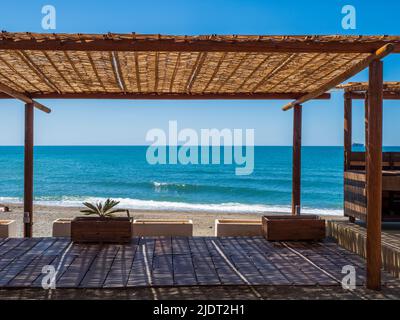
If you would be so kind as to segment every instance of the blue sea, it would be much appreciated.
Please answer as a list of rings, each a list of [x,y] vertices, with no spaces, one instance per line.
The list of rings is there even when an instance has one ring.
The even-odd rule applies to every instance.
[[[121,206],[133,209],[230,212],[259,213],[275,211],[289,212],[291,203],[291,167],[292,147],[255,147],[254,155],[254,171],[251,175],[235,176],[236,164],[184,165],[180,164],[150,165],[146,160],[146,146],[37,146],[34,150],[34,202],[40,204],[67,206],[79,206],[84,201],[92,201],[104,199],[109,197],[121,201]],[[302,212],[331,214],[343,214],[343,147],[302,147]],[[21,202],[23,194],[23,147],[0,147],[0,202]]]

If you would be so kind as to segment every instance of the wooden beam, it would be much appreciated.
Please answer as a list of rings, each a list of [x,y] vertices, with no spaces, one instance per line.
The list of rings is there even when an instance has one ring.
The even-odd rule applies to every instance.
[[[24,155],[24,237],[32,237],[33,213],[33,146],[34,124],[34,105],[31,103],[27,103],[25,106],[25,132]]]
[[[114,93],[108,92],[98,93],[95,92],[91,93],[60,93],[62,94],[54,93],[36,93],[30,94],[30,98],[41,99],[115,99],[138,100],[286,100],[295,99],[303,95],[303,93],[272,93],[201,93],[141,93]],[[330,93],[325,93],[313,99],[330,99]],[[9,99],[9,95],[2,95],[0,92],[0,99]]]
[[[38,102],[33,100],[29,97],[23,93],[19,92],[4,84],[0,83],[0,92],[2,92],[5,94],[4,98],[8,98],[10,97],[15,98],[22,101],[26,103],[32,104],[38,109],[43,111],[47,113],[51,113],[51,109],[50,109]]]
[[[55,39],[51,33],[48,37],[15,40],[5,37],[0,40],[0,50],[39,50],[82,51],[144,51],[179,52],[269,52],[306,53],[370,53],[390,42],[395,44],[394,52],[400,52],[400,40],[396,37],[390,37],[387,39],[381,39],[365,41],[357,41],[338,39],[331,38],[325,41],[317,38],[302,36],[287,36],[288,40],[281,40],[286,37],[284,36],[273,39],[267,36],[263,40],[262,36],[253,38],[248,40],[220,39],[207,36],[167,38],[163,37],[146,39],[121,37],[114,40],[100,35],[82,35],[76,39]]]
[[[352,99],[350,98],[345,94],[344,97],[344,170],[347,171],[350,167],[351,156],[352,140]]]
[[[375,52],[342,73],[338,75],[331,80],[320,87],[314,91],[284,106],[282,109],[286,111],[292,108],[297,104],[301,104],[312,99],[315,97],[320,95],[335,87],[346,80],[350,78],[369,66],[373,61],[382,59],[389,54],[394,50],[394,45],[388,44],[379,49]]]
[[[368,118],[369,100],[368,95],[366,92],[366,96],[364,100],[364,120],[365,138],[365,154],[369,153],[368,152],[367,150],[368,146]]]
[[[296,105],[294,109],[293,122],[293,152],[292,156],[293,160],[292,165],[292,215],[295,215],[297,213],[296,206],[300,211],[301,199],[301,147],[302,125],[302,105]]]
[[[400,92],[396,91],[397,92],[383,92],[383,99],[386,100],[400,100]],[[347,94],[351,99],[356,100],[354,99],[360,100],[364,100],[366,99],[366,95],[365,93],[357,92],[347,92]]]
[[[372,62],[369,69],[368,110],[368,139],[366,159],[367,175],[367,183],[366,187],[367,199],[367,288],[377,290],[381,289],[381,226],[382,204],[382,107],[383,101],[382,97],[383,85],[383,66],[381,61],[377,60]]]

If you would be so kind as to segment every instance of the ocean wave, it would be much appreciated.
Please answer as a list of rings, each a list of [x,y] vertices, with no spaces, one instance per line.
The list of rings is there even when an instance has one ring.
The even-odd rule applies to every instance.
[[[194,203],[163,201],[145,200],[126,198],[112,198],[120,202],[120,207],[136,210],[155,211],[168,211],[189,212],[242,213],[256,214],[275,213],[287,213],[291,212],[291,206],[275,205],[254,204],[234,203],[236,202],[221,203],[214,203],[208,204]],[[86,201],[90,202],[105,201],[107,198],[95,197],[68,197],[66,196],[59,199],[53,199],[49,197],[37,197],[34,202],[35,204],[53,206],[78,207],[82,206],[82,202]],[[343,209],[301,207],[303,213],[330,215],[343,215]],[[23,199],[12,197],[0,197],[0,202],[9,203],[20,203]]]

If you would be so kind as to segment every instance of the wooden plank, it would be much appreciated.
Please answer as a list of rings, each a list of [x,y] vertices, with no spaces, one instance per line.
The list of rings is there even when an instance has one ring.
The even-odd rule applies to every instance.
[[[289,110],[297,105],[313,99],[313,98],[322,94],[335,87],[341,83],[355,75],[366,68],[372,63],[381,59],[390,54],[395,48],[392,44],[387,44],[380,48],[375,52],[345,71],[332,79],[318,88],[314,91],[284,106],[282,110],[286,111]]]
[[[218,238],[212,237],[214,238],[207,237],[205,240],[207,247],[209,251],[216,271],[221,281],[221,285],[228,284],[242,285],[247,283],[241,278],[239,273],[235,271],[232,267],[234,264],[230,256],[229,252],[219,240]]]
[[[196,276],[193,262],[192,258],[193,258],[192,254],[190,250],[189,242],[187,237],[174,237],[170,239],[172,243],[173,271],[173,275],[174,285],[197,285],[197,280]]]
[[[257,268],[264,278],[264,284],[269,285],[290,285],[291,283],[285,276],[268,258],[268,254],[262,251],[252,240],[252,238],[246,237],[237,238],[239,242],[243,242],[242,247],[249,252],[249,258]]]
[[[296,208],[298,207],[300,211],[301,201],[301,148],[302,126],[302,105],[296,105],[294,109],[293,120],[293,135],[292,174],[292,215],[296,215]]]
[[[369,71],[369,83],[368,98],[369,102],[368,109],[368,129],[367,164],[367,260],[367,288],[377,290],[381,289],[381,230],[382,208],[382,113],[383,71],[383,63],[378,60],[371,63]]]
[[[306,261],[298,256],[282,245],[278,242],[273,244],[274,252],[273,256],[270,257],[271,261],[284,273],[288,280],[292,282],[295,285],[316,285],[320,283],[326,283],[323,281],[327,279],[321,279],[322,276],[320,271],[311,265]]]
[[[85,288],[99,288],[103,287],[103,285],[110,271],[111,267],[120,248],[120,245],[114,245],[107,244],[103,245],[93,261],[90,265],[90,267],[83,278],[79,285],[80,287]]]
[[[34,100],[23,93],[19,92],[4,84],[0,83],[0,92],[1,92],[5,94],[3,97],[7,98],[11,97],[22,101],[29,104],[33,104],[34,107],[38,109],[47,113],[51,113],[51,109],[48,108],[42,104]]]
[[[58,281],[76,258],[84,249],[81,245],[74,244],[68,239],[57,239],[57,241],[50,247],[43,252],[42,256],[51,256],[56,258],[51,262],[57,272],[56,279],[56,286],[59,285]],[[42,280],[45,275],[40,275],[36,280],[32,282],[31,287],[42,287]]]
[[[154,255],[153,259],[152,270],[152,277],[153,285],[158,286],[170,286],[174,283],[173,260],[171,237],[157,237],[155,241]]]
[[[53,247],[52,252],[58,254],[64,250],[68,246],[69,242],[67,241],[58,240],[54,238],[45,238],[30,250],[27,255],[35,258],[17,275],[6,285],[9,287],[31,287],[38,278],[42,279],[44,275],[45,276],[42,272],[42,268],[47,265],[52,265],[57,271],[57,269],[53,262],[58,256],[54,254],[44,254],[48,249]]]
[[[42,241],[50,242],[44,238],[37,239],[30,239],[22,243],[21,250],[16,250],[15,248],[7,253],[7,255],[2,257],[2,260],[9,260],[7,266],[4,266],[0,273],[0,287],[5,286],[29,265],[37,256],[33,255],[26,254],[30,249],[34,247]],[[50,244],[55,241],[53,239]]]
[[[130,244],[125,244],[121,245],[119,250],[113,262],[109,272],[104,282],[103,286],[104,288],[119,287],[126,287],[131,272],[137,272],[137,270],[133,270],[132,266],[137,251],[139,246],[139,238],[135,236]]]
[[[40,239],[35,239],[29,242],[28,239],[18,238],[13,238],[3,244],[3,245],[0,249],[0,270],[4,269],[8,266],[16,259],[22,256],[40,241]]]
[[[1,257],[8,252],[19,245],[23,242],[27,240],[23,238],[5,238],[7,239],[3,239],[2,245],[0,247],[0,257]]]
[[[134,259],[128,279],[127,284],[128,287],[139,286],[149,286],[153,285],[152,276],[152,268],[154,255],[155,243],[155,238],[149,237],[143,238],[143,236],[140,240],[139,245],[136,251]]]
[[[245,277],[252,285],[264,285],[268,283],[268,280],[260,270],[254,260],[246,249],[246,246],[242,246],[246,243],[240,240],[244,239],[241,237],[236,237],[228,239],[231,244],[232,251],[230,253],[230,257],[235,266]]]
[[[83,249],[68,266],[59,279],[57,275],[57,287],[64,288],[78,288],[82,280],[85,276],[96,257],[102,246],[95,244],[88,245],[82,246]]]
[[[192,261],[197,282],[200,285],[204,284],[217,285],[221,284],[220,278],[217,273],[211,256],[209,252],[206,244],[204,238],[200,237],[190,237],[188,240],[190,251],[192,257]]]

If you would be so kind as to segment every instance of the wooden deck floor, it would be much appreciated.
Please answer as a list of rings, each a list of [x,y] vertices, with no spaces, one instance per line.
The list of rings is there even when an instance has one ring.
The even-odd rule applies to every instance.
[[[340,247],[333,242],[328,241],[320,243],[292,242],[269,242],[261,237],[237,237],[233,238],[197,237],[186,238],[154,237],[150,238],[134,238],[130,244],[122,245],[72,244],[69,239],[57,238],[35,238],[31,239],[15,238],[0,240],[0,288],[40,288],[43,276],[42,269],[44,265],[52,265],[57,271],[56,288],[107,288],[191,286],[249,285],[294,286],[338,286],[343,278],[342,269],[344,265],[352,265],[356,268],[357,285],[363,285],[365,280],[365,262],[363,258]],[[395,281],[390,275],[384,273],[383,281]]]

